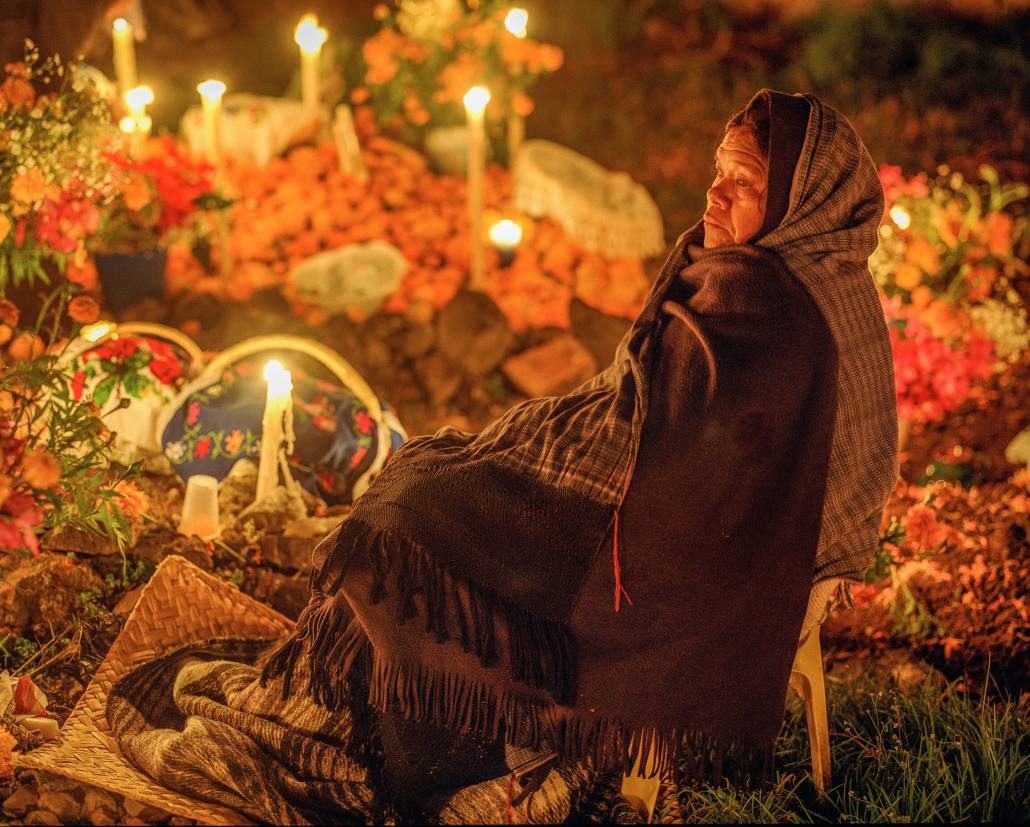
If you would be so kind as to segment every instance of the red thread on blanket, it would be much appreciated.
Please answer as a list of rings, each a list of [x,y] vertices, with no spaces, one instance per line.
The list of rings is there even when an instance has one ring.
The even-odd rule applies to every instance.
[[[625,594],[628,603],[631,607],[633,604],[631,598],[621,583],[621,569],[618,557],[618,539],[619,511],[617,507],[615,512],[613,534],[613,566],[615,583],[614,604],[615,613],[619,611],[621,595]],[[628,475],[623,490],[624,497],[630,483],[631,475]]]

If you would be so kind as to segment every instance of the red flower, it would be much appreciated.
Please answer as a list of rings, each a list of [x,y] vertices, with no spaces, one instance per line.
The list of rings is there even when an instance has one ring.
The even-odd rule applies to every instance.
[[[202,460],[206,458],[210,452],[212,445],[212,437],[207,437],[196,444],[194,451],[195,457]]]
[[[86,375],[84,371],[77,371],[73,373],[72,380],[70,384],[74,400],[77,402],[81,400],[83,394],[85,389],[85,381]]]
[[[352,457],[350,467],[352,469],[356,468],[359,464],[364,458],[367,452],[366,448],[358,448],[354,453]]]
[[[187,424],[191,426],[197,423],[199,415],[200,405],[199,401],[193,401],[188,408],[187,419]]]
[[[93,355],[97,358],[112,361],[126,358],[130,356],[138,350],[138,343],[133,337],[120,337],[111,339],[92,351]]]
[[[359,432],[363,434],[371,434],[374,428],[374,423],[368,412],[364,410],[359,410],[355,416],[355,423]]]
[[[149,368],[159,382],[166,385],[174,385],[176,381],[184,376],[184,372],[181,365],[177,360],[161,359],[154,358],[149,364]]]

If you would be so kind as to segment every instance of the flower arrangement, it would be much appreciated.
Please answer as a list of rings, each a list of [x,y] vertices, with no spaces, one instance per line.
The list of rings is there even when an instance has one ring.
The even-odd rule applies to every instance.
[[[385,4],[376,5],[375,15],[383,27],[363,44],[362,53],[366,66],[365,85],[352,90],[351,101],[358,105],[370,100],[380,123],[391,132],[410,137],[420,135],[429,122],[439,126],[463,124],[465,117],[463,97],[473,85],[484,85],[492,95],[486,110],[487,121],[499,122],[510,113],[527,117],[535,106],[526,91],[541,74],[559,69],[565,56],[560,48],[515,35],[504,26],[510,6],[495,0],[401,0],[395,16]]]
[[[1017,285],[1030,274],[1025,258],[1030,252],[1030,219],[1014,209],[1030,192],[1024,184],[1001,185],[995,171],[986,165],[979,168],[984,184],[977,187],[943,166],[932,180],[924,173],[906,178],[898,167],[883,165],[879,170],[886,197],[885,217],[880,228],[880,243],[870,261],[871,272],[884,295],[884,308],[894,348],[895,369],[900,417],[926,421],[938,419],[964,402],[973,383],[1019,359],[1030,346],[1030,325]]]
[[[28,41],[25,61],[6,65],[0,92],[0,293],[6,285],[47,279],[42,262],[52,258],[62,270],[69,255],[81,263],[86,254],[85,239],[99,227],[103,205],[113,188],[112,168],[106,153],[118,138],[111,121],[109,108],[85,73],[66,69],[55,57],[40,63],[38,53]],[[37,94],[37,88],[61,87],[45,94]]]
[[[0,371],[0,552],[40,553],[36,534],[54,527],[84,530],[108,536],[122,544],[131,536],[132,515],[126,510],[140,508],[141,500],[132,483],[140,468],[133,466],[117,471],[109,465],[113,435],[103,422],[96,401],[77,392],[74,380],[61,358],[69,340],[58,337],[61,330],[69,330],[74,337],[85,323],[96,321],[100,308],[90,296],[76,295],[81,286],[70,282],[58,286],[48,299],[35,327],[19,330],[19,311],[11,301],[0,299],[0,346],[6,346]]]
[[[921,313],[911,305],[902,305],[899,295],[882,301],[892,345],[899,418],[917,421],[933,421],[958,408],[967,397],[973,382],[989,377],[994,369],[995,343],[984,336],[970,321],[969,313],[940,301],[928,312]]]
[[[147,142],[140,158],[132,158],[122,151],[110,151],[106,156],[114,169],[114,192],[103,213],[96,232],[91,237],[88,247],[95,252],[132,254],[165,248],[186,234],[190,222],[196,211],[210,207],[216,199],[213,182],[214,168],[208,163],[191,160],[168,136]]]

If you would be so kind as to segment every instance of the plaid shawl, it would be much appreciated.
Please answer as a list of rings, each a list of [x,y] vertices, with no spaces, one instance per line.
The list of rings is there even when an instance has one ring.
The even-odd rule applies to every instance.
[[[449,429],[410,441],[397,453],[342,525],[313,552],[312,602],[300,619],[296,636],[270,660],[264,676],[289,680],[299,657],[308,656],[308,681],[317,700],[333,709],[354,701],[345,684],[361,661],[373,708],[607,768],[622,767],[656,745],[662,768],[678,768],[683,740],[704,745],[692,766],[719,775],[721,752],[735,746],[744,758],[767,762],[782,719],[786,682],[812,578],[860,574],[871,555],[880,512],[896,476],[896,434],[889,338],[864,261],[872,251],[883,198],[874,167],[855,133],[840,115],[808,96],[811,110],[784,219],[757,244],[702,251],[698,227],[681,238],[609,369],[567,396],[525,401],[476,436]],[[652,439],[677,445],[673,462],[642,440],[656,398],[665,424]],[[631,545],[624,577],[614,538],[619,504],[625,505]],[[651,508],[671,480],[683,496],[699,491],[683,508]],[[633,611],[616,615],[622,591],[633,596]],[[676,545],[664,548],[651,539],[668,536]]]

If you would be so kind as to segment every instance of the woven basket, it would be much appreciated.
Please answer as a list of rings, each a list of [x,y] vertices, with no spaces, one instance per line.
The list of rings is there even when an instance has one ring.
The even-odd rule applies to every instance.
[[[245,594],[234,585],[209,574],[178,556],[167,557],[141,592],[136,605],[103,662],[63,726],[58,740],[25,755],[16,756],[17,766],[56,773],[202,823],[244,825],[252,823],[234,810],[200,802],[163,788],[128,764],[120,755],[106,718],[106,702],[111,686],[130,669],[190,643],[217,637],[279,637],[291,633],[295,623]]]

